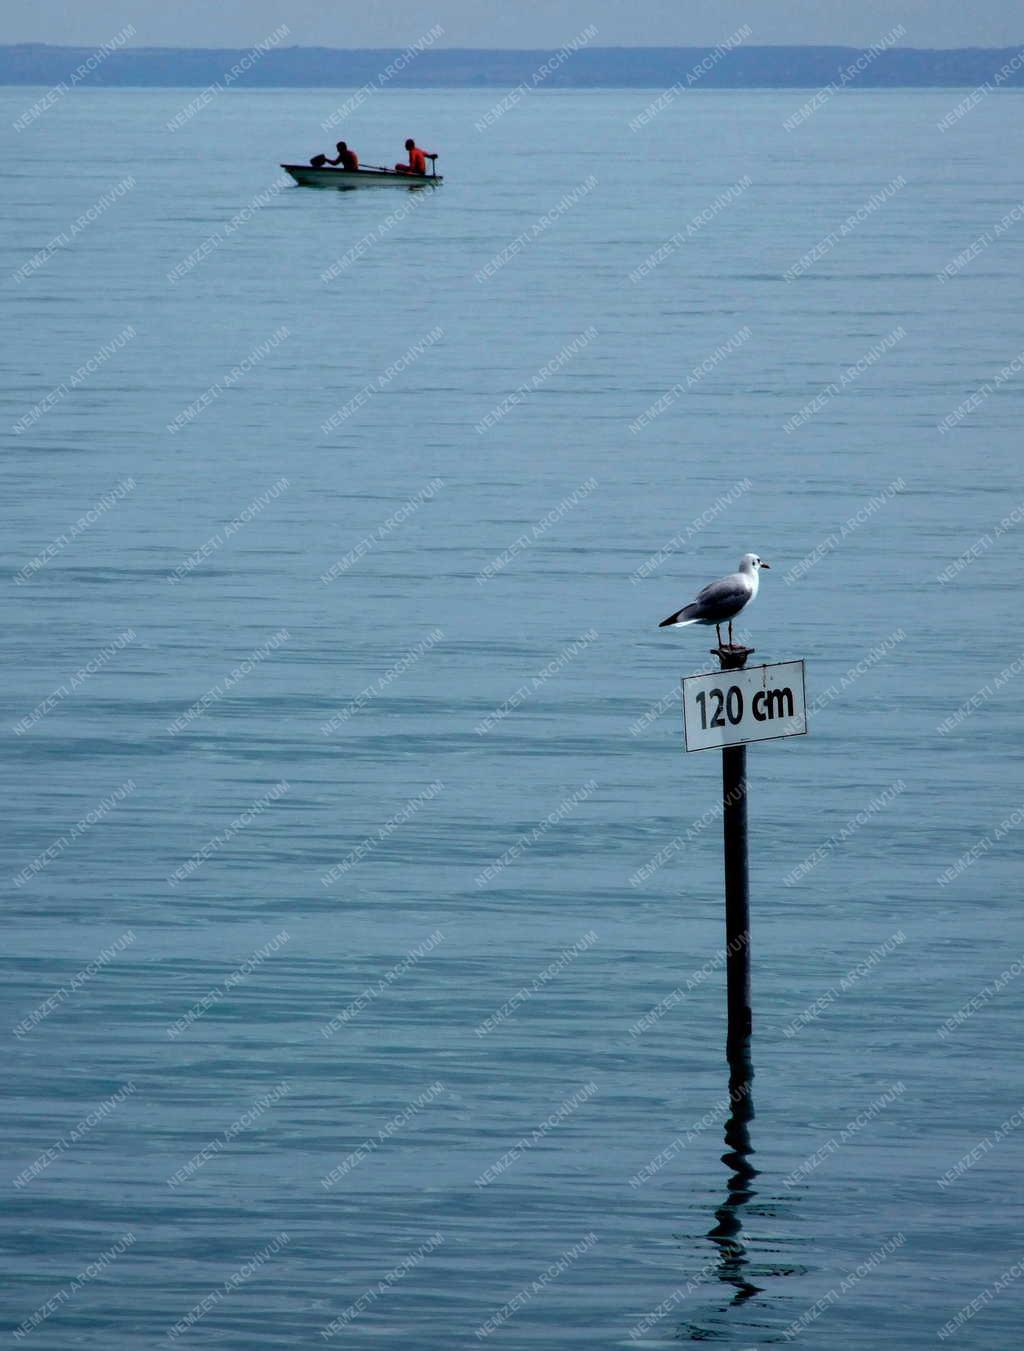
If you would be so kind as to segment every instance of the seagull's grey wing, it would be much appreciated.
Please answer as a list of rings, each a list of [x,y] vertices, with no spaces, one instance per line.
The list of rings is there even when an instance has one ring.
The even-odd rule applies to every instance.
[[[720,579],[703,588],[698,594],[692,607],[696,617],[714,622],[722,622],[735,616],[744,606],[750,598],[752,591],[749,581],[740,572]]]

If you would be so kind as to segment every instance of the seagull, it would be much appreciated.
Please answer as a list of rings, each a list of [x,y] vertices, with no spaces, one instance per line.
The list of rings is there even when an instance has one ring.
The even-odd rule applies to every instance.
[[[728,621],[729,647],[733,646],[732,620],[759,592],[759,569],[771,567],[754,553],[746,553],[740,561],[738,571],[709,584],[700,591],[694,601],[662,621],[659,627],[674,626],[686,626],[692,624],[715,625],[719,647],[723,646],[719,624]]]

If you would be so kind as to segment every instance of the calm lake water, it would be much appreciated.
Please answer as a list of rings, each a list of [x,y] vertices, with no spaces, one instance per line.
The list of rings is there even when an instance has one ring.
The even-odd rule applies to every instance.
[[[1021,867],[1020,637],[1022,96],[993,95],[941,132],[960,92],[844,93],[787,131],[803,93],[690,93],[631,131],[646,92],[536,93],[488,120],[501,92],[379,93],[324,133],[345,91],[226,93],[169,129],[198,91],[75,91],[14,132],[42,90],[3,89],[2,432],[6,447],[4,770],[5,1328],[19,1345],[132,1351],[143,1346],[663,1347],[700,1339],[731,1347],[1010,1347],[1020,1329]],[[764,661],[806,658],[812,733],[749,751],[755,1027],[752,1089],[727,1121],[719,755],[683,753],[678,677],[711,666],[707,629],[658,631],[658,622],[752,549],[773,564],[737,629]],[[303,160],[344,134],[368,163],[394,163],[408,134],[439,153],[440,190],[337,193],[283,187],[279,161]]]

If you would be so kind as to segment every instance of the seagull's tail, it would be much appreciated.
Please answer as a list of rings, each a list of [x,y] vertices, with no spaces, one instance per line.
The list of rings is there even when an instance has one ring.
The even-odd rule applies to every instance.
[[[685,626],[700,622],[696,614],[698,607],[694,604],[690,604],[659,623],[659,627],[674,626]]]

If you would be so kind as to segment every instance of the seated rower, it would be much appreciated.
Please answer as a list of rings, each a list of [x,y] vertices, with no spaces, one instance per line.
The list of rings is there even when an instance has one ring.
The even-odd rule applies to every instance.
[[[338,153],[336,158],[326,160],[327,164],[334,166],[340,165],[346,170],[354,172],[359,170],[359,161],[356,152],[350,149],[344,141],[340,141],[335,145]]]
[[[407,164],[395,164],[395,172],[426,176],[426,153],[416,146],[414,139],[406,139],[405,148],[410,156]]]

